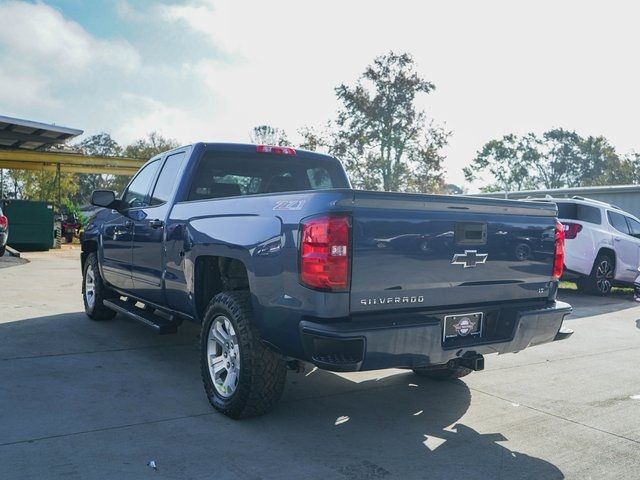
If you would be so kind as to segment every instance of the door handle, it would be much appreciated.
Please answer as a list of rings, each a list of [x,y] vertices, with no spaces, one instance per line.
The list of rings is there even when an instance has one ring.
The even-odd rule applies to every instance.
[[[149,224],[153,229],[159,228],[164,226],[164,222],[161,220],[159,219],[149,220]]]
[[[131,220],[127,220],[124,222],[124,226],[127,228],[132,228],[133,226],[133,221]]]

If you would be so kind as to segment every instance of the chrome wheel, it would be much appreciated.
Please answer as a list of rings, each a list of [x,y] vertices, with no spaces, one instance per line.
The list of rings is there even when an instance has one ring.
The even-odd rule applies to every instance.
[[[96,291],[95,282],[95,275],[93,269],[91,265],[86,268],[85,279],[85,292],[84,292],[86,303],[89,309],[93,309],[95,302],[95,295]]]
[[[605,294],[609,293],[612,287],[611,281],[614,276],[614,270],[610,260],[605,258],[601,260],[597,267],[595,276],[596,280],[596,287],[601,294]]]
[[[240,370],[240,351],[235,330],[229,319],[225,315],[220,315],[213,321],[208,333],[207,344],[207,355],[209,371],[212,382],[218,394],[224,397],[230,397],[236,390],[238,386]]]

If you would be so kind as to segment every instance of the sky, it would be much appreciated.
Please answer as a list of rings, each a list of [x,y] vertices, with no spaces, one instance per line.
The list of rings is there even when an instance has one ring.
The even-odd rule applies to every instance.
[[[30,1],[0,0],[0,114],[83,129],[88,135],[106,131],[124,145],[154,130],[185,144],[195,141],[248,141],[251,128],[265,123],[285,130],[295,144],[301,126],[320,127],[335,117],[338,105],[333,88],[342,83],[353,84],[373,58],[389,51],[412,53],[421,76],[437,85],[435,91],[418,99],[420,107],[452,133],[445,160],[446,179],[475,193],[483,183],[466,184],[462,172],[485,142],[509,133],[543,132],[556,126],[574,130],[584,135],[604,135],[623,153],[640,149],[640,73],[637,30],[640,4],[626,1],[488,1],[264,0],[80,0]]]

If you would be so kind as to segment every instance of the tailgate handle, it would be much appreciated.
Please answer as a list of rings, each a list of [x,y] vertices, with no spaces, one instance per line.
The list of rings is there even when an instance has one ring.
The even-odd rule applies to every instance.
[[[455,243],[459,245],[485,245],[487,242],[487,224],[479,222],[456,222],[454,235]]]

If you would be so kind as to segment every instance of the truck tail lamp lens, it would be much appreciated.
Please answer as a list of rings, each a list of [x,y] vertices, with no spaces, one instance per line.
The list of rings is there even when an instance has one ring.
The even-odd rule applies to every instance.
[[[564,223],[564,229],[565,239],[575,239],[578,233],[582,230],[583,226],[581,224],[571,223]]]
[[[2,215],[0,215],[0,229],[6,230],[8,226],[8,219],[6,216]]]
[[[301,227],[300,260],[300,278],[302,283],[307,286],[313,288],[332,291],[349,291],[349,243],[350,217],[345,215],[331,215],[312,218],[302,222]]]
[[[562,275],[564,267],[564,251],[565,233],[565,229],[563,225],[556,220],[555,229],[555,252],[553,269],[552,276],[555,279],[559,279]]]
[[[296,151],[294,148],[282,146],[258,145],[257,144],[256,149],[256,153],[270,153],[274,154],[296,156]]]

